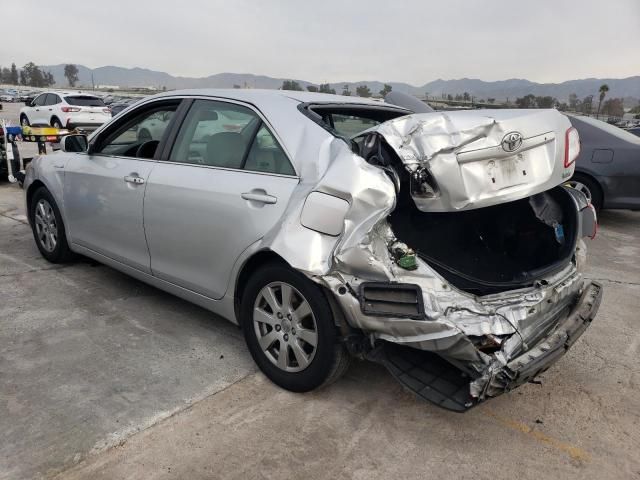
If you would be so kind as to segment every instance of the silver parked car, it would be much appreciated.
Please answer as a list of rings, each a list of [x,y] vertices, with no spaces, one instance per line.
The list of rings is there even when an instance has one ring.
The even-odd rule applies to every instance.
[[[26,201],[36,244],[44,257],[53,262],[67,261],[75,253],[85,255],[226,317],[242,327],[251,354],[264,373],[277,384],[292,391],[310,391],[339,377],[353,356],[382,362],[404,386],[442,407],[462,411],[531,380],[562,356],[590,324],[600,304],[602,286],[583,277],[586,250],[583,237],[595,235],[595,211],[581,192],[561,185],[572,175],[580,141],[566,117],[552,110],[507,110],[415,113],[405,108],[359,98],[301,92],[245,90],[199,90],[167,93],[145,99],[87,137],[66,136],[60,153],[33,159],[25,179]],[[162,131],[150,138],[139,138],[140,125],[160,116]]]

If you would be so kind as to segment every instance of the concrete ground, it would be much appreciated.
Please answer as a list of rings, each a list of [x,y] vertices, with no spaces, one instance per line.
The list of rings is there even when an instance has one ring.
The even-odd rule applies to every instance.
[[[64,266],[49,265],[39,256],[24,216],[21,189],[2,182],[0,192],[0,479],[80,479],[329,478],[532,478],[640,478],[640,333],[637,326],[640,309],[640,212],[603,212],[599,236],[590,244],[589,276],[603,282],[606,290],[598,318],[567,355],[542,376],[542,385],[529,384],[462,414],[451,413],[413,398],[378,365],[356,361],[343,379],[328,388],[308,394],[293,394],[273,386],[254,366],[239,331],[229,323],[204,310],[131,279],[107,267],[83,261]]]

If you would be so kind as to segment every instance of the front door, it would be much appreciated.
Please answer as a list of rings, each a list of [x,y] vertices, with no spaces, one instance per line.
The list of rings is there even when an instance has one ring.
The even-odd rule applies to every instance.
[[[153,275],[211,298],[219,299],[225,294],[232,269],[237,259],[245,249],[265,235],[280,220],[298,180],[288,158],[269,129],[252,109],[232,103],[207,100],[196,100],[187,114],[167,159],[158,161],[148,181],[144,205],[144,221],[151,258],[151,267]]]
[[[141,271],[150,273],[150,259],[145,237],[143,218],[143,202],[149,176],[155,164],[154,158],[162,142],[139,134],[152,120],[163,118],[162,126],[157,124],[154,132],[158,139],[168,127],[179,102],[165,102],[161,104],[145,105],[132,112],[94,139],[87,155],[74,155],[66,167],[64,186],[64,200],[69,234],[73,243],[87,248]]]

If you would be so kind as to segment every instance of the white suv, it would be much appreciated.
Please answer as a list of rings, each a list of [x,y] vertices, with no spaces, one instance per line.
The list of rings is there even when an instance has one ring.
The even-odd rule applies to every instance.
[[[38,126],[49,125],[58,128],[70,128],[83,127],[89,129],[96,129],[111,118],[110,111],[101,98],[93,95],[84,94],[77,92],[44,92],[37,96],[29,106],[23,107],[20,111],[20,123],[24,126]]]

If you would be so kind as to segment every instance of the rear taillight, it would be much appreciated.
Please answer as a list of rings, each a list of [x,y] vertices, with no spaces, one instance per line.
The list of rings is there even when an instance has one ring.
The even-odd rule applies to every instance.
[[[61,110],[66,113],[75,112],[80,112],[81,110],[81,109],[77,107],[72,107],[65,106],[61,107]]]
[[[103,112],[106,113],[111,113],[111,107],[105,107],[107,108],[103,108]]]
[[[580,152],[580,141],[578,132],[573,126],[566,131],[565,138],[565,148],[564,163],[564,167],[567,168],[574,163]]]

